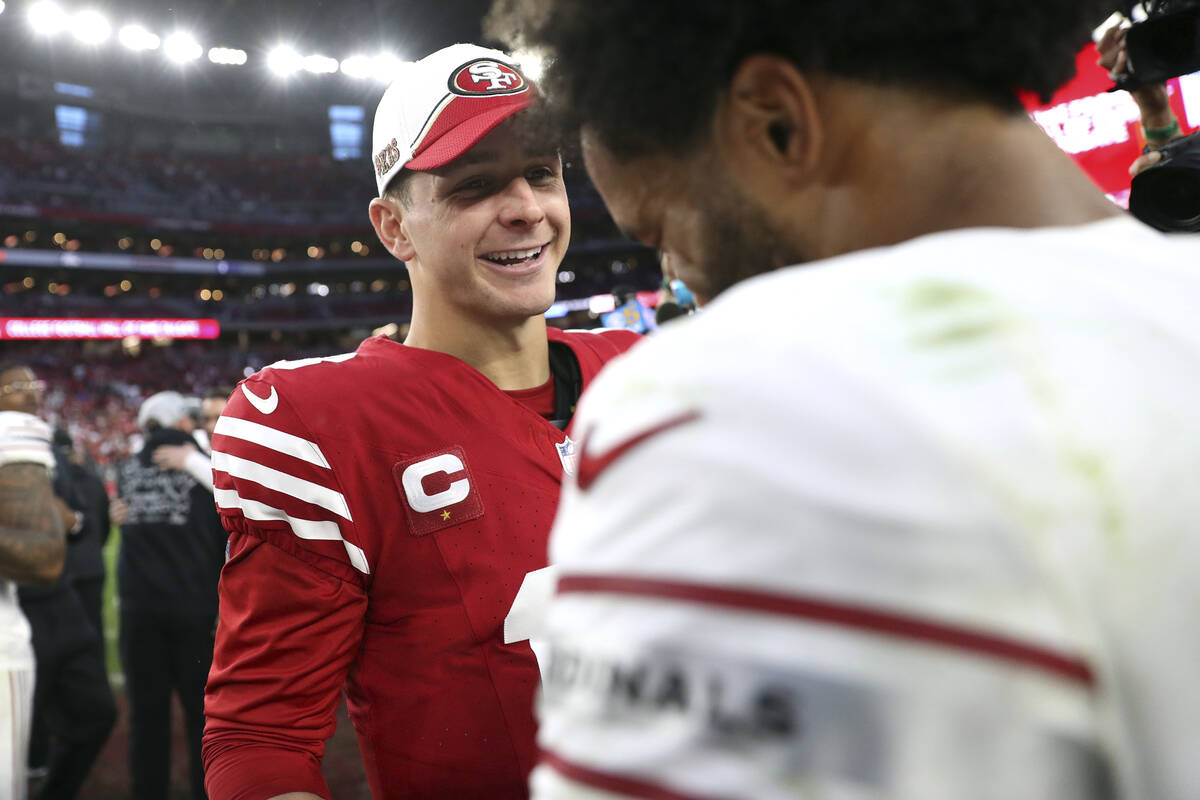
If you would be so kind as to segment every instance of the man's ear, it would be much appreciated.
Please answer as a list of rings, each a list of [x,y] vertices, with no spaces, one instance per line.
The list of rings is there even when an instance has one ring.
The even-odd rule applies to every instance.
[[[416,254],[403,222],[404,208],[398,201],[386,197],[372,199],[369,208],[370,220],[381,243],[393,256],[402,261],[411,261]]]
[[[756,183],[759,177],[773,177],[794,186],[811,180],[819,159],[822,142],[822,127],[812,86],[807,78],[785,57],[761,54],[748,57],[737,67],[726,95],[718,106],[714,121],[717,146],[722,150],[734,176]]]

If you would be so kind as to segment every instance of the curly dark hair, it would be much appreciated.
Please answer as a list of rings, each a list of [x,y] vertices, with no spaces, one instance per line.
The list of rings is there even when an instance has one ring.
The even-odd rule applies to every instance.
[[[751,53],[774,53],[788,58],[802,70],[879,83],[910,86],[988,102],[1010,110],[1019,111],[1018,91],[1029,90],[1046,100],[1074,74],[1076,54],[1115,5],[1114,0],[927,0],[895,3],[855,0],[515,0],[495,0],[484,30],[510,47],[543,50],[549,64],[540,85],[575,126],[588,126],[616,154],[631,155],[678,150],[696,142],[737,65]]]

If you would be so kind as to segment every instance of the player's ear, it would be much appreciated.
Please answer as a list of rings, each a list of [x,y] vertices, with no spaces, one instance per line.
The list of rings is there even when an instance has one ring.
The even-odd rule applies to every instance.
[[[404,224],[405,209],[401,203],[390,197],[374,198],[369,205],[369,216],[379,240],[388,251],[399,260],[407,262],[415,256],[415,251]]]
[[[822,127],[812,86],[807,78],[786,58],[764,54],[747,57],[736,69],[727,92],[715,113],[714,130],[717,145],[729,163],[734,176],[761,186],[760,180],[781,180],[793,188],[811,179],[817,165],[822,142]]]

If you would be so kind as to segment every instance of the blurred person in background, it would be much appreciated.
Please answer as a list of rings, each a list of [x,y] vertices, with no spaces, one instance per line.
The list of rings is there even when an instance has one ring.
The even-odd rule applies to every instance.
[[[99,645],[103,656],[103,636],[102,601],[106,572],[103,549],[109,538],[113,521],[110,514],[110,501],[103,481],[92,469],[85,465],[84,455],[74,444],[69,433],[63,427],[54,430],[53,440],[57,464],[70,475],[70,482],[75,488],[77,500],[81,506],[82,526],[77,534],[69,536],[66,571],[69,575],[71,584],[82,603],[88,620],[99,634]]]
[[[118,562],[118,593],[120,608],[120,650],[130,708],[130,769],[134,799],[153,800],[168,795],[171,733],[170,718],[172,693],[177,694],[184,712],[191,792],[195,800],[205,798],[200,750],[204,721],[204,686],[212,658],[213,634],[217,612],[217,584],[224,555],[226,537],[216,513],[211,490],[186,471],[158,468],[152,460],[157,449],[164,446],[196,446],[193,436],[192,402],[176,391],[164,391],[148,397],[139,408],[138,423],[146,437],[142,450],[119,468],[118,493],[125,505]]]
[[[706,308],[666,328],[608,368],[580,404],[578,473],[565,486],[550,545],[558,588],[550,602],[536,797],[944,798],[1186,800],[1200,787],[1200,694],[1194,689],[1200,656],[1200,492],[1195,491],[1200,442],[1199,240],[1161,235],[1117,209],[1026,115],[1017,95],[1025,89],[1046,100],[1068,79],[1106,4],[1073,0],[945,0],[884,4],[861,1],[503,0],[492,30],[546,56],[545,92],[581,124],[586,167],[618,225],[649,246],[680,255],[678,271]]]
[[[461,43],[401,66],[375,112],[374,147],[378,194],[368,209],[378,237],[392,255],[406,263],[413,294],[412,322],[404,345],[376,336],[344,355],[277,363],[240,383],[215,431],[213,461],[216,499],[230,536],[229,557],[221,577],[221,619],[207,697],[206,764],[213,799],[330,797],[319,765],[343,688],[358,735],[372,794],[377,798],[523,799],[535,757],[533,701],[540,674],[526,632],[510,610],[519,596],[543,587],[546,541],[564,471],[574,470],[574,443],[566,432],[577,398],[605,363],[639,340],[629,331],[563,332],[547,328],[544,313],[555,299],[557,269],[569,243],[570,221],[556,131],[547,128],[528,83],[509,55]]]
[[[209,392],[201,402],[197,410],[198,430],[193,431],[193,440],[182,444],[161,444],[152,453],[152,462],[160,469],[185,471],[211,492],[213,487],[211,460],[211,441],[215,428],[232,390],[216,389]]]
[[[35,678],[35,659],[30,626],[18,603],[17,584],[52,585],[60,579],[65,561],[67,529],[74,525],[74,514],[53,494],[52,473],[54,466],[50,427],[37,417],[40,394],[45,387],[28,367],[13,363],[0,363],[0,796],[24,800],[28,791],[27,764]]]
[[[233,391],[232,386],[214,388],[207,393],[201,403],[200,410],[200,425],[209,438],[210,442],[214,434],[216,426]]]
[[[52,582],[36,581],[21,585],[19,592],[20,604],[29,625],[36,664],[28,754],[31,775],[41,782],[33,796],[40,798],[75,798],[115,723],[116,713],[99,644],[103,637],[91,623],[74,588],[70,555]],[[24,444],[0,442],[0,448],[29,452],[34,439],[41,440],[40,420],[36,420],[43,386],[27,367],[13,366],[0,373],[0,412],[9,422],[16,420],[38,434]],[[51,450],[53,507],[69,537],[81,536],[87,525],[87,503],[66,459]]]

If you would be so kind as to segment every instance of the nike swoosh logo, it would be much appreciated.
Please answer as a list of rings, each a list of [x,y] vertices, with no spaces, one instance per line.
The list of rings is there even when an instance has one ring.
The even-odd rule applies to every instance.
[[[594,454],[589,450],[590,429],[581,444],[577,472],[577,484],[581,490],[587,490],[595,481],[600,474],[623,455],[633,448],[649,439],[666,431],[693,421],[700,417],[699,412],[693,410],[669,419],[620,443],[601,454]]]
[[[241,389],[247,400],[261,413],[265,415],[270,415],[277,409],[279,400],[275,387],[271,386],[269,395],[265,398],[259,397],[249,390],[245,384],[241,384]]]

